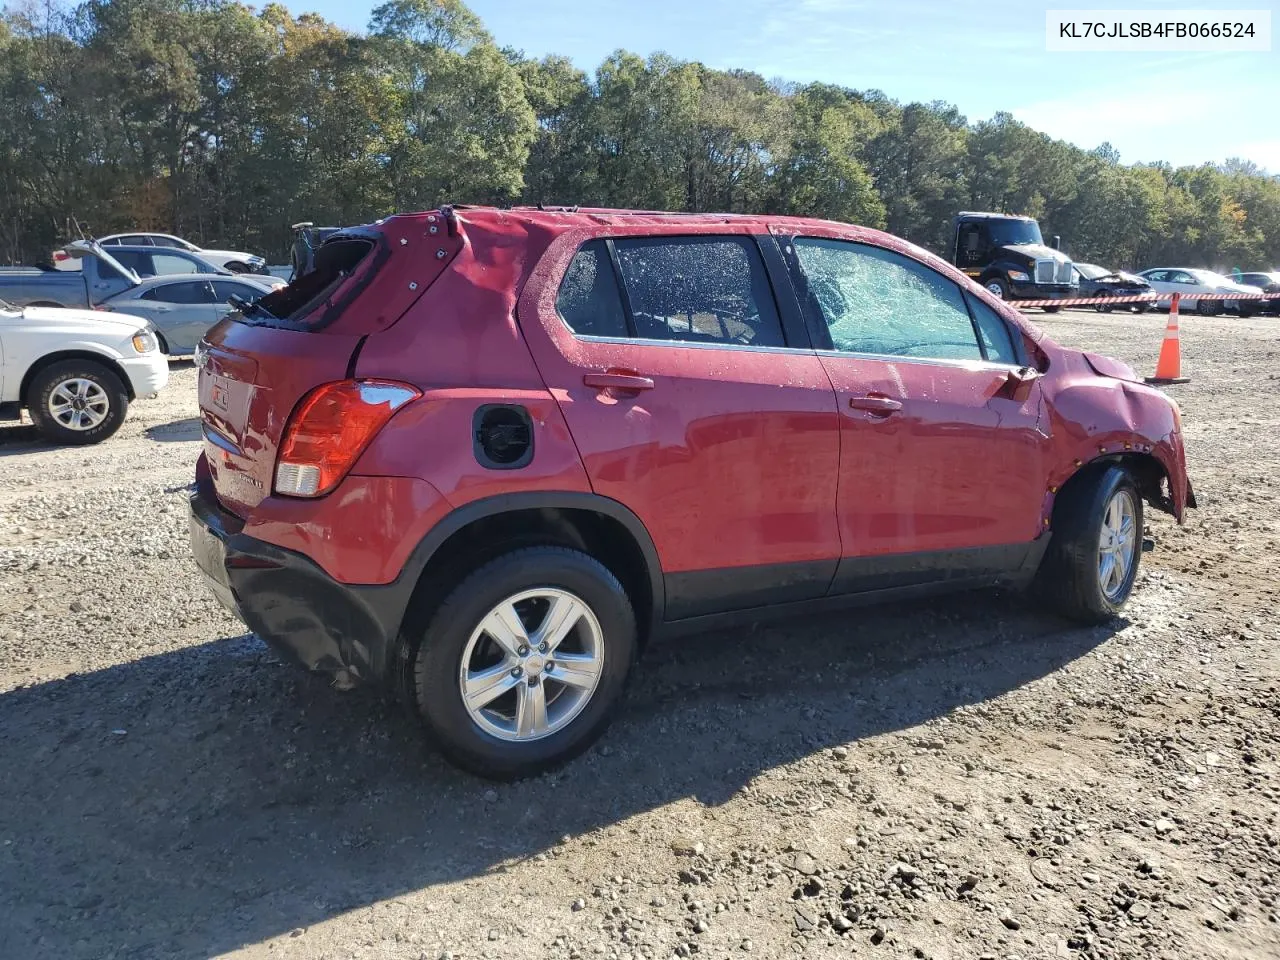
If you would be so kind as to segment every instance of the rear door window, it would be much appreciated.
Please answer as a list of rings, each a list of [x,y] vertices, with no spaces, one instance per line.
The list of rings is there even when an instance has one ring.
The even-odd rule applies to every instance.
[[[605,241],[598,239],[584,244],[575,255],[562,281],[557,298],[557,312],[569,328],[577,335],[623,338],[629,335],[619,287]]]
[[[636,337],[646,340],[779,347],[785,345],[780,318],[760,253],[751,237],[733,236],[618,238],[614,243]]]
[[[168,275],[198,273],[207,272],[191,260],[168,253],[157,252],[151,256],[153,270],[156,275]]]
[[[798,237],[793,243],[808,291],[810,314],[816,314],[814,326],[819,345],[826,339],[830,348],[839,352],[946,360],[981,360],[985,357],[961,291],[954,282],[911,258],[871,245],[836,240]]]
[[[208,281],[188,281],[161,285],[148,292],[154,294],[145,298],[180,304],[211,304],[216,302],[212,286]]]
[[[254,300],[266,295],[268,291],[254,285],[230,280],[213,280],[212,285],[216,302],[221,303],[228,301],[231,296],[236,296],[246,300]]]
[[[150,254],[136,251],[119,250],[112,253],[113,258],[139,275],[144,277],[155,275]]]

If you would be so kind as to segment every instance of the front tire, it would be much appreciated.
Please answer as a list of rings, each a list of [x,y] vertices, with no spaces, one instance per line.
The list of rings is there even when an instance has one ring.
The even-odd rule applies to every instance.
[[[573,549],[545,546],[517,550],[489,562],[466,577],[437,608],[418,645],[414,661],[413,686],[415,705],[442,753],[457,766],[494,780],[519,779],[558,765],[585,751],[604,731],[615,711],[637,653],[636,617],[627,594],[615,576],[595,558]]]
[[[1009,288],[1008,284],[1003,278],[997,277],[993,277],[984,281],[983,285],[988,291],[1001,300],[1009,300]]]
[[[1060,614],[1083,623],[1100,624],[1117,616],[1132,591],[1140,563],[1143,528],[1143,502],[1132,476],[1123,467],[1112,465],[1093,468],[1071,480],[1059,495],[1053,511],[1052,539],[1036,577],[1035,590]]]
[[[1222,301],[1201,299],[1197,301],[1197,311],[1200,315],[1207,316],[1218,316],[1222,311]]]
[[[123,422],[127,413],[129,401],[127,390],[119,377],[104,365],[89,360],[73,359],[53,363],[36,374],[30,385],[26,401],[29,414],[40,433],[52,442],[69,445],[85,445],[98,443],[112,436]]]

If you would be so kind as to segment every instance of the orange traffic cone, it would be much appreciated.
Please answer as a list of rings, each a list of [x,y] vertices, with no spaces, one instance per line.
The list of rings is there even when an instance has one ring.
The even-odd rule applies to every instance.
[[[1180,294],[1175,293],[1172,297],[1167,327],[1156,366],[1155,376],[1145,379],[1148,384],[1162,385],[1188,383],[1191,379],[1180,375],[1180,352],[1179,319],[1178,311]]]

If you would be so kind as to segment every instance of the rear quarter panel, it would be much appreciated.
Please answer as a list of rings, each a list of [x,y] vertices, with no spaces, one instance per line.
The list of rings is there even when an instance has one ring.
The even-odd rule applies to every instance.
[[[355,474],[414,477],[428,481],[455,508],[477,499],[505,493],[547,490],[588,493],[591,486],[557,403],[536,368],[515,316],[516,301],[528,271],[546,245],[546,237],[529,235],[523,223],[498,221],[463,225],[464,245],[446,270],[391,329],[369,336],[359,355],[355,376],[393,379],[411,383],[423,391],[423,397],[402,409],[367,449],[353,470]],[[481,467],[472,449],[473,418],[478,406],[503,402],[526,407],[534,426],[533,462],[517,471]]]

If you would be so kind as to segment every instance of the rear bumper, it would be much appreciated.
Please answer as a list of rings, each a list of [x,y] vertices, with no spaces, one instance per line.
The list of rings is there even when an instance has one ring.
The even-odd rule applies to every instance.
[[[210,490],[199,485],[190,500],[189,530],[193,557],[215,597],[275,650],[312,671],[335,673],[345,672],[350,678],[371,682],[387,681],[407,598],[397,586],[359,586],[338,583],[307,557],[243,534],[241,520],[221,508]]]

